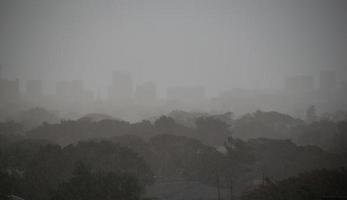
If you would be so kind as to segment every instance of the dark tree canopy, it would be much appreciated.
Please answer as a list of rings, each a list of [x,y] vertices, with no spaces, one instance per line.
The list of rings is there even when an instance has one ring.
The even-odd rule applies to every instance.
[[[94,199],[113,200],[119,199],[124,200],[137,200],[141,199],[141,195],[143,190],[139,184],[136,178],[130,175],[126,174],[121,174],[113,172],[106,172],[102,171],[92,172],[90,168],[82,163],[79,163],[75,169],[72,178],[60,184],[56,190],[53,195],[52,200],[96,200]]]
[[[278,182],[274,182],[269,179],[266,179],[265,184],[261,185],[255,189],[246,193],[242,196],[242,200],[275,200],[279,199],[288,200],[300,200],[317,199],[321,199],[324,197],[347,197],[347,172],[345,169],[335,170],[329,170],[323,169],[321,170],[316,170],[302,173],[298,176],[289,178]]]

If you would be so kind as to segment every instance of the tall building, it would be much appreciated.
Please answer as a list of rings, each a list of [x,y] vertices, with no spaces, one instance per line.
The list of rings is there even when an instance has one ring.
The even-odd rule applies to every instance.
[[[43,93],[42,81],[40,80],[28,80],[26,83],[26,94],[29,98],[33,98],[36,99],[42,97]]]
[[[137,103],[145,105],[153,104],[156,101],[157,97],[157,92],[156,85],[152,82],[147,82],[140,85],[139,84],[136,88],[135,95],[135,99]]]
[[[132,99],[133,92],[132,89],[133,85],[132,84],[132,79],[130,74],[118,71],[114,71],[112,75],[112,85],[111,85],[109,93],[111,101],[117,104],[118,103],[125,103]]]
[[[314,80],[313,76],[303,75],[299,75],[297,76],[293,76],[286,79],[285,84],[285,88],[287,92],[297,92],[301,93],[312,92],[314,89]]]
[[[56,94],[58,97],[59,98],[67,98],[72,95],[71,94],[69,87],[69,82],[67,81],[60,81],[56,83]]]
[[[20,94],[20,88],[19,81],[18,79],[14,80],[11,80],[3,79],[2,74],[2,67],[0,64],[0,101],[10,103],[19,100]]]
[[[320,74],[319,87],[322,91],[323,90],[327,91],[336,89],[337,83],[336,73],[333,71],[321,71]]]
[[[19,81],[18,79],[14,80],[10,80],[0,79],[0,98],[2,101],[11,102],[19,99],[20,93],[19,85]]]
[[[72,94],[78,98],[83,98],[85,91],[83,84],[83,81],[81,80],[72,80],[70,83],[70,87],[71,87],[70,89]]]
[[[93,97],[92,96],[88,91],[86,91],[83,85],[83,81],[81,80],[74,80],[70,81],[61,81],[56,84],[56,93],[57,97],[65,100],[68,101],[84,102],[89,100]]]

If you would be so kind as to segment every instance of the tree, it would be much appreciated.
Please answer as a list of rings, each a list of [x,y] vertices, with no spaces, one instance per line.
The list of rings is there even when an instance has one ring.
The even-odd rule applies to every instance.
[[[161,116],[159,119],[154,122],[154,126],[158,129],[170,131],[171,130],[177,126],[176,122],[170,117],[165,116]]]
[[[234,193],[234,187],[235,183],[240,184],[241,180],[240,182],[241,177],[246,176],[244,175],[250,171],[251,171],[251,163],[252,165],[256,161],[252,151],[251,150],[247,145],[247,143],[239,139],[234,139],[230,136],[228,139],[224,144],[227,150],[226,160],[225,177],[227,183],[225,184],[229,187],[230,193],[230,199],[233,199]]]
[[[141,199],[141,195],[143,190],[140,186],[136,178],[130,175],[126,174],[119,174],[111,172],[92,172],[91,168],[82,163],[79,163],[74,171],[73,177],[69,180],[60,184],[56,190],[53,195],[52,200],[93,200],[97,199],[110,200],[137,200]]]
[[[27,199],[46,200],[48,199],[52,191],[56,190],[60,183],[65,182],[78,174],[85,174],[77,177],[86,177],[83,175],[88,174],[87,171],[98,172],[100,171],[105,174],[128,174],[131,176],[136,177],[138,183],[142,188],[146,185],[151,184],[154,180],[152,172],[144,160],[136,153],[125,147],[122,147],[109,141],[89,141],[87,142],[81,142],[75,145],[70,145],[63,148],[57,145],[48,145],[41,147],[39,151],[35,153],[23,172],[23,177],[21,181],[21,196]],[[91,169],[87,170],[81,167],[74,170],[75,163],[83,162]]]
[[[231,132],[229,129],[230,125],[224,121],[220,119],[211,116],[209,117],[199,117],[196,121],[197,130],[199,134],[200,139],[207,144],[215,146],[221,146],[231,134]]]
[[[13,194],[18,190],[17,186],[16,177],[15,176],[11,176],[9,173],[5,172],[4,172],[0,170],[0,200],[7,199],[6,197]]]
[[[337,125],[338,132],[335,137],[335,142],[336,152],[343,154],[346,158],[347,152],[347,121],[341,121],[343,122],[339,122]]]
[[[277,139],[282,139],[290,137],[290,132],[291,128],[304,123],[300,120],[292,117],[288,115],[276,112],[271,112],[257,111],[254,113],[246,114],[240,118],[235,120],[233,126],[233,135],[240,138],[245,139],[263,137]]]
[[[320,169],[302,173],[295,177],[291,177],[287,179],[277,182],[273,182],[268,179],[265,185],[261,185],[254,189],[250,191],[243,194],[241,200],[275,200],[279,199],[288,200],[298,200],[317,199],[321,199],[325,196],[330,196],[343,197],[347,196],[347,171],[344,169],[326,170],[328,169]]]

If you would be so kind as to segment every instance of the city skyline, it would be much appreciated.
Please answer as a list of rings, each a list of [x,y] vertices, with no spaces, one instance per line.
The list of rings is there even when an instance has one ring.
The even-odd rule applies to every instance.
[[[282,0],[266,0],[259,2],[247,0],[218,1],[218,2],[188,0],[168,1],[149,0],[145,2],[133,0],[129,1],[90,1],[86,4],[83,0],[63,1],[39,0],[32,1],[14,0],[1,0],[1,15],[0,62],[4,67],[8,77],[26,80],[44,78],[48,80],[58,81],[63,79],[74,80],[84,80],[94,91],[109,85],[110,72],[114,70],[123,70],[132,74],[135,82],[141,83],[149,80],[157,83],[160,95],[168,87],[178,85],[205,85],[209,97],[229,88],[266,89],[280,89],[286,77],[300,75],[316,75],[322,70],[335,70],[339,80],[347,78],[346,48],[347,16],[345,10],[346,2],[339,0],[310,0],[303,2],[299,0],[288,1]]]
[[[250,88],[232,87],[227,88],[214,95],[205,95],[208,94],[206,85],[200,85],[196,84],[188,85],[171,85],[163,89],[159,95],[158,85],[152,80],[145,80],[142,82],[134,82],[132,74],[125,71],[113,70],[108,84],[103,87],[99,87],[94,90],[89,87],[86,80],[73,78],[53,81],[41,79],[32,79],[22,80],[18,78],[13,78],[11,79],[0,77],[0,79],[11,81],[18,81],[19,89],[20,92],[25,93],[29,90],[33,91],[34,89],[38,96],[47,95],[54,95],[59,94],[59,85],[63,84],[67,85],[71,82],[72,86],[74,82],[91,93],[94,99],[98,97],[104,99],[112,98],[112,87],[119,85],[126,85],[128,91],[122,91],[124,92],[128,92],[127,96],[135,99],[137,90],[147,84],[153,84],[155,89],[155,97],[166,99],[170,97],[170,93],[168,97],[169,90],[182,89],[203,89],[203,96],[207,98],[212,98],[217,96],[224,92],[237,89],[253,91],[275,91],[273,92],[297,91],[301,90],[304,92],[318,90],[333,90],[345,87],[346,83],[344,80],[338,79],[337,73],[332,70],[321,70],[316,76],[304,74],[288,76],[283,79],[281,85],[283,86],[275,89],[258,88],[248,89]],[[122,88],[113,88],[114,92],[121,92]],[[47,84],[52,84],[50,90],[47,89]],[[103,95],[99,94],[101,90],[105,91]],[[42,87],[46,84],[46,88]]]

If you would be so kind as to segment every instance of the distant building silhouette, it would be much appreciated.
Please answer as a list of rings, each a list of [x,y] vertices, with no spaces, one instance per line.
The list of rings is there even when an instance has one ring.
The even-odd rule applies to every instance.
[[[133,87],[132,83],[132,79],[130,74],[118,71],[114,71],[112,75],[112,85],[111,85],[109,93],[111,101],[116,104],[125,103],[130,102],[128,101],[132,99],[132,87]]]
[[[71,94],[70,88],[69,84],[70,85],[68,81],[59,81],[58,83],[57,81],[56,88],[56,93],[59,98],[68,98]]]
[[[83,84],[83,81],[81,80],[74,80],[72,81],[71,82],[71,89],[72,95],[73,93],[76,97],[80,98],[83,98],[85,96],[85,92]]]
[[[320,73],[319,88],[322,90],[328,91],[336,89],[337,85],[337,80],[335,71],[321,71]]]
[[[2,67],[0,64],[0,102],[12,103],[18,101],[20,96],[20,89],[19,80],[17,79],[13,80],[3,79],[2,74]]]
[[[286,79],[285,84],[285,88],[287,92],[297,92],[301,93],[312,92],[314,89],[314,80],[313,76],[303,75],[299,75],[297,76],[293,76]]]
[[[61,81],[56,84],[56,94],[59,99],[64,99],[65,101],[76,102],[82,101],[80,100],[86,101],[91,99],[92,98],[92,94],[84,89],[83,82],[82,80],[73,80],[71,81]]]
[[[14,80],[10,80],[0,79],[0,97],[2,101],[11,102],[19,99],[20,93],[19,85],[19,81],[18,79]]]

